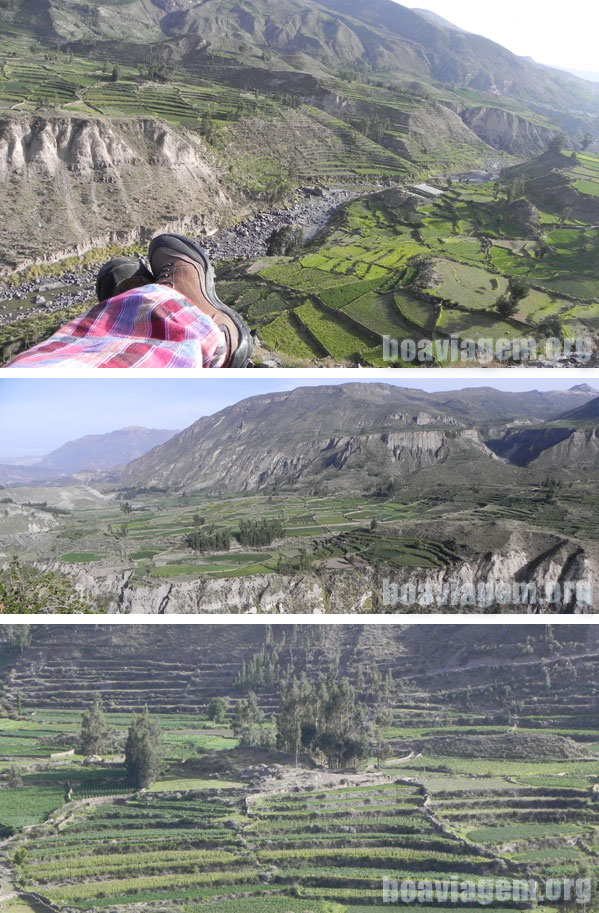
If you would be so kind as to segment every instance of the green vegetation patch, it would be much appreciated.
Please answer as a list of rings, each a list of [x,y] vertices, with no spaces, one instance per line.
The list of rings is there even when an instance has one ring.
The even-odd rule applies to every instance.
[[[41,823],[54,811],[63,805],[66,800],[65,788],[57,786],[53,787],[32,787],[25,786],[17,788],[8,788],[0,789],[0,825],[18,828]]]
[[[67,563],[91,563],[102,560],[104,556],[91,553],[81,553],[73,552],[61,556],[60,561]]]

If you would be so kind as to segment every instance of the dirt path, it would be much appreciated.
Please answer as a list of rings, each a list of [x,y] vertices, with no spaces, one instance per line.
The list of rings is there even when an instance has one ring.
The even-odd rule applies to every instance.
[[[0,905],[14,899],[17,895],[13,879],[13,871],[7,853],[0,851]]]
[[[267,776],[257,787],[255,791],[248,793],[245,799],[246,809],[248,813],[257,801],[277,795],[296,794],[303,791],[312,793],[316,790],[337,789],[349,788],[361,786],[372,786],[392,782],[393,778],[381,771],[366,771],[361,773],[335,772],[323,769],[289,768],[285,767],[271,776]]]

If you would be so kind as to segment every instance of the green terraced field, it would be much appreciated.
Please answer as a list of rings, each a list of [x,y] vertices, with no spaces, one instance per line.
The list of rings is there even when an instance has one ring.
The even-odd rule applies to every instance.
[[[136,509],[126,521],[126,538],[115,538],[109,530],[123,526],[123,515],[117,505],[108,510],[105,501],[99,509],[80,509],[62,517],[59,528],[50,532],[40,552],[55,556],[66,565],[83,565],[93,570],[118,566],[134,570],[133,582],[142,586],[150,580],[192,580],[205,577],[217,579],[287,572],[287,560],[302,554],[316,571],[329,558],[357,555],[374,565],[387,563],[399,566],[438,567],[453,560],[453,556],[438,543],[422,542],[398,535],[396,525],[421,515],[422,504],[399,504],[390,497],[382,499],[378,496],[298,497],[291,494],[224,499],[197,494],[173,495],[149,494],[135,498]],[[239,545],[236,539],[242,519],[259,520],[263,518],[283,518],[284,536],[268,546],[251,550]],[[186,537],[195,530],[194,517],[201,514],[207,524],[230,533],[230,551],[200,554],[186,545]],[[64,551],[66,542],[77,542],[78,551]],[[376,532],[368,532],[373,520],[380,525]]]
[[[269,266],[260,261],[261,301],[247,312],[249,322],[258,327],[267,345],[284,356],[310,358],[307,346],[298,344],[298,329],[291,319],[295,313],[324,351],[311,353],[316,362],[328,354],[347,364],[385,365],[380,353],[383,335],[398,340],[444,339],[451,335],[461,341],[535,338],[540,352],[551,333],[565,339],[595,333],[599,272],[597,266],[598,229],[558,218],[557,214],[536,212],[539,228],[519,224],[505,200],[490,187],[453,186],[434,202],[406,198],[398,190],[390,190],[347,204],[334,218],[328,230],[295,258],[278,258]],[[511,318],[501,318],[495,307],[499,298],[506,293],[511,276],[526,279],[530,289]],[[323,314],[314,303],[300,300],[306,294],[317,295],[328,310]],[[286,301],[286,313],[269,322],[269,296],[275,315]],[[593,165],[599,175],[599,157],[586,156]]]
[[[382,878],[433,882],[429,913],[469,909],[443,897],[444,881],[482,881],[494,885],[509,879],[573,878],[599,875],[599,721],[596,710],[597,639],[589,626],[521,626],[516,636],[504,625],[478,642],[465,625],[452,632],[434,626],[422,636],[401,626],[337,626],[324,637],[315,626],[213,626],[205,628],[211,647],[176,651],[176,627],[163,633],[159,652],[149,653],[147,630],[140,634],[143,648],[124,665],[113,635],[96,634],[95,651],[71,642],[72,632],[54,634],[54,650],[34,632],[31,647],[1,644],[7,716],[1,718],[0,828],[17,832],[3,850],[20,892],[34,891],[66,912],[130,913],[145,908],[181,913],[199,910],[250,913],[383,913]],[[374,711],[385,694],[387,750],[382,758],[365,758],[350,769],[333,770],[262,747],[239,747],[231,729],[237,703],[251,685],[242,676],[257,673],[259,655],[277,657],[269,673],[251,682],[267,720],[257,724],[262,735],[272,731],[271,715],[277,713],[280,678],[291,669],[316,681],[335,662]],[[164,766],[149,792],[133,792],[124,782],[122,743],[134,707],[148,699],[164,740]],[[65,754],[79,730],[82,710],[77,709],[98,685],[117,706],[106,717],[115,737],[101,764]],[[320,502],[323,520],[369,510],[347,497],[333,505]],[[225,721],[217,725],[206,718],[210,697],[218,692],[230,699]],[[492,900],[493,913],[530,909],[526,902]],[[299,521],[318,503],[297,498],[293,509]],[[11,764],[19,769],[23,785],[9,787],[6,776]],[[558,913],[561,905],[540,903],[539,913]],[[372,549],[375,535],[362,535],[360,545]],[[18,692],[23,700],[20,715],[10,703]],[[439,563],[451,557],[429,546]],[[421,543],[404,541],[404,549],[421,548]]]
[[[272,794],[256,793],[240,780],[164,775],[147,795],[132,795],[119,783],[118,760],[113,770],[83,769],[76,758],[61,762],[60,768],[25,775],[46,785],[0,790],[0,825],[36,825],[21,845],[27,849],[18,865],[20,885],[71,911],[103,910],[126,913],[131,905],[160,903],[182,913],[198,909],[311,913],[348,913],[382,909],[382,876],[440,883],[451,878],[495,882],[507,877],[571,876],[581,866],[599,867],[592,855],[599,839],[599,804],[590,786],[597,781],[597,761],[571,760],[495,760],[428,754],[400,761],[390,758],[372,783],[353,783],[342,771],[328,787],[279,785]],[[449,734],[460,737],[466,748],[470,734],[500,736],[506,730],[477,710],[475,729],[453,709],[450,697],[438,692],[436,705],[427,695],[396,693],[393,714],[398,723],[387,731],[391,739],[410,739]],[[209,725],[195,716],[158,714],[170,761],[190,755],[189,733],[196,732],[202,751],[225,746],[211,745]],[[76,731],[79,712],[38,710],[39,720],[23,726],[26,731]],[[66,780],[75,785],[74,800],[103,796],[103,805],[70,804],[60,830],[42,823],[46,816],[63,805]],[[596,729],[575,730],[576,706],[564,699],[562,733],[596,741]],[[540,731],[530,726],[545,711],[531,699],[523,711],[521,737]],[[127,714],[110,714],[111,726],[126,727]],[[553,786],[536,783],[553,772],[564,775]],[[6,720],[4,731],[18,731],[19,721]],[[449,901],[440,899],[434,909],[447,910]],[[495,900],[490,907],[497,913],[504,908]],[[113,783],[101,785],[112,772]]]
[[[21,870],[26,883],[56,902],[80,909],[113,907],[135,902],[170,901],[214,909],[212,901],[220,895],[245,910],[244,894],[262,893],[260,873],[270,869],[274,873],[268,884],[268,894],[278,895],[287,911],[287,897],[296,895],[315,903],[356,898],[368,905],[381,900],[381,872],[389,869],[407,874],[417,868],[422,878],[452,873],[465,877],[475,871],[492,877],[495,867],[492,859],[470,854],[456,838],[439,836],[423,808],[420,788],[390,781],[377,786],[287,794],[252,802],[248,813],[210,797],[131,800],[120,806],[106,806],[77,815],[59,836],[29,841],[27,859]]]

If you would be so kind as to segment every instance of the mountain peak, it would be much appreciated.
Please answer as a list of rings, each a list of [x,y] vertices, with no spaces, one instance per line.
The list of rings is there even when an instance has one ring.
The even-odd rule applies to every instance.
[[[413,12],[418,14],[429,21],[438,26],[466,34],[471,34],[466,30],[445,19],[445,18],[429,10],[420,8],[412,8]]]
[[[565,421],[588,422],[595,426],[599,418],[599,395],[582,406],[562,414],[556,417],[555,421]]]
[[[153,429],[137,426],[129,426],[105,434],[89,435],[66,443],[46,456],[38,465],[42,469],[47,469],[62,474],[70,474],[87,470],[108,470],[142,456],[155,447],[166,442],[177,433],[173,430]]]

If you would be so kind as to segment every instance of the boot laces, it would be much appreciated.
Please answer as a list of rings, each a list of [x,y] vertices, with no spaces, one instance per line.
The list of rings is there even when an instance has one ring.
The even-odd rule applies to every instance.
[[[172,275],[174,263],[170,262],[166,262],[161,268],[155,277],[156,283],[160,284],[169,285],[173,285]]]

